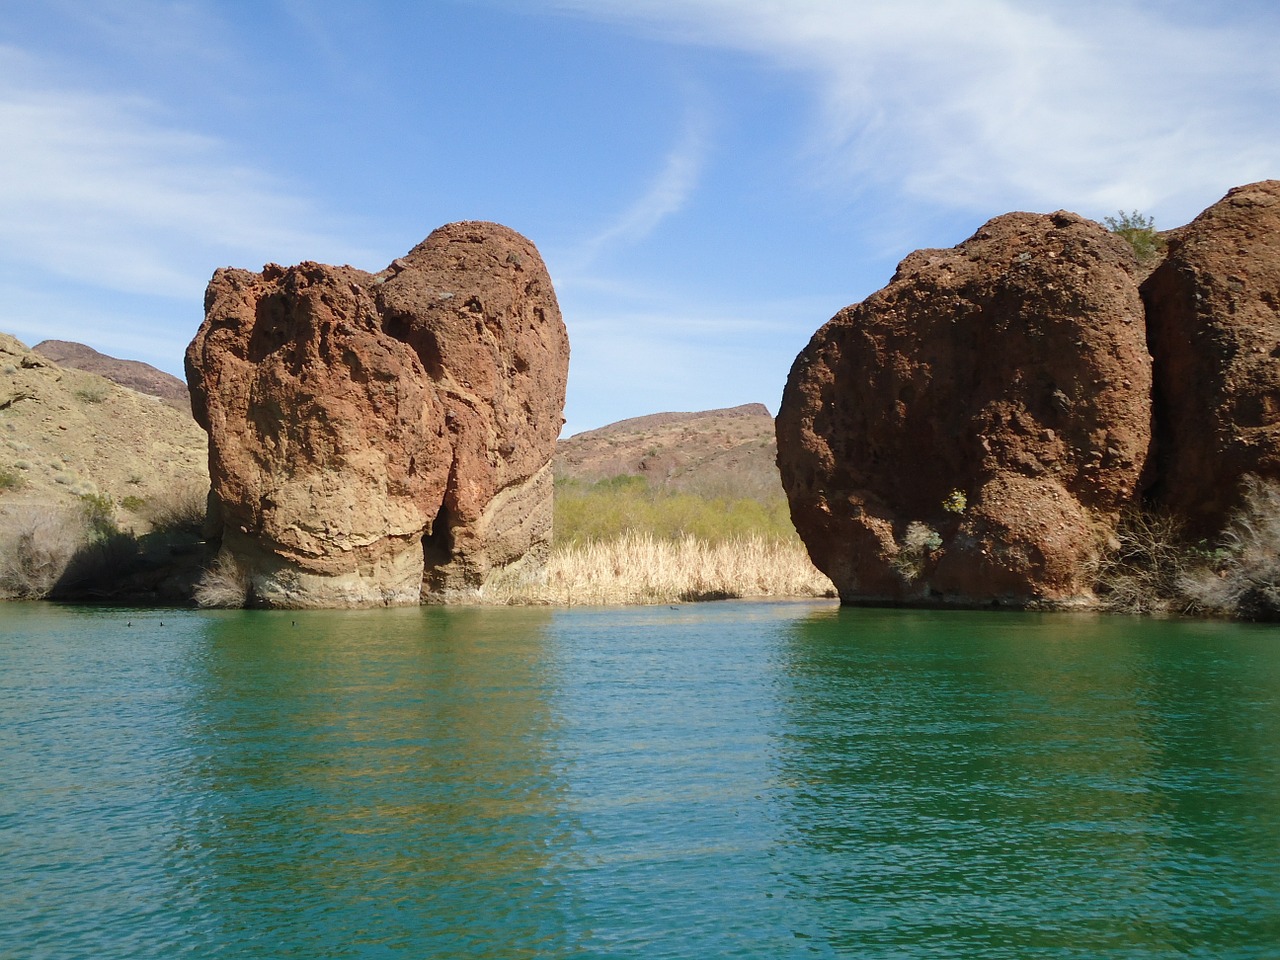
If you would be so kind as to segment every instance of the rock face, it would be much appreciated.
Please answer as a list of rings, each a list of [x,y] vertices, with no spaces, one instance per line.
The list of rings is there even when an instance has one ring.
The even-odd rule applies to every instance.
[[[270,264],[260,273],[226,268],[215,273],[206,293],[205,320],[187,352],[186,366],[196,419],[209,432],[212,497],[223,521],[223,549],[247,571],[253,601],[278,606],[354,606],[409,603],[472,594],[496,574],[539,565],[548,550],[552,503],[551,456],[560,429],[568,362],[568,340],[546,267],[530,241],[497,224],[469,222],[444,226],[379,274],[306,262],[289,269]]]
[[[1208,536],[1221,529],[1227,514],[1238,504],[1240,480],[1246,473],[1280,480],[1280,181],[1272,180],[1236,188],[1179,232],[1164,261],[1143,285],[1156,372],[1158,481],[1153,492],[1158,501],[1189,521],[1195,533]]]
[[[838,314],[817,332],[792,366],[777,421],[778,461],[795,523],[818,568],[832,578],[844,601],[1068,605],[1089,594],[1084,568],[1124,505],[1140,490],[1151,439],[1151,366],[1132,250],[1093,221],[1060,211],[1051,215],[1015,213],[995,218],[955,249],[918,251],[903,260],[888,287]]]

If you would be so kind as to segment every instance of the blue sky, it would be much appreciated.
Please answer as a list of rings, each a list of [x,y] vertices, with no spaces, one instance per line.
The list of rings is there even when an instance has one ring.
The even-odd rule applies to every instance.
[[[1072,210],[1097,218],[1136,207],[1167,228],[1184,223],[1235,185],[1280,174],[1280,6],[1272,0],[1105,0],[435,0],[357,3],[295,0],[7,0],[0,23],[0,329],[24,340],[71,339],[180,374],[182,352],[201,321],[203,288],[214,268],[318,260],[379,270],[446,221],[495,219],[529,236],[549,264],[573,345],[565,434],[646,413],[762,402],[775,412],[790,362],[820,323],[882,286],[908,251],[957,244],[988,218],[1010,210]]]

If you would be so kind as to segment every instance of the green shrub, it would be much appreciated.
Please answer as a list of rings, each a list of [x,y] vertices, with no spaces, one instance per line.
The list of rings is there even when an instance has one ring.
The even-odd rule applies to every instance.
[[[82,511],[91,539],[101,541],[118,532],[115,517],[115,506],[111,497],[104,494],[92,493],[84,493],[79,496]]]
[[[714,544],[750,536],[782,541],[798,541],[784,497],[769,500],[702,496],[698,494],[651,487],[643,477],[623,475],[592,483],[564,480],[557,482],[555,504],[555,541],[556,545],[609,541],[628,533],[648,534],[659,540],[676,540],[689,536]]]
[[[1104,222],[1108,229],[1128,241],[1136,257],[1140,264],[1149,264],[1163,254],[1166,242],[1160,237],[1155,229],[1153,219],[1145,216],[1135,210],[1128,213],[1119,210],[1117,217],[1105,217]]]
[[[105,387],[97,385],[79,388],[73,391],[73,394],[76,398],[85,403],[96,404],[103,402],[107,396],[107,391]]]
[[[147,504],[147,500],[145,498],[130,494],[123,497],[120,502],[123,508],[133,513],[140,513]]]
[[[16,469],[0,468],[0,492],[11,491],[18,490],[24,486],[24,479]]]
[[[909,583],[913,582],[921,576],[932,554],[941,548],[943,542],[940,533],[922,522],[912,521],[907,527],[897,555],[893,563],[895,570]]]

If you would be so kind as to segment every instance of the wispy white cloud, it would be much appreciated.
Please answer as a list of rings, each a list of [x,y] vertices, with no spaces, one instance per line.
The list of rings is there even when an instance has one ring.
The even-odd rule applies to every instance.
[[[1261,12],[1253,25],[1245,12],[1232,22],[1206,23],[1202,10],[1161,3],[1085,3],[1057,0],[1028,4],[1011,0],[861,0],[552,0],[558,8],[586,16],[623,21],[675,41],[739,50],[812,78],[817,100],[809,155],[822,184],[843,189],[897,189],[906,197],[966,209],[991,211],[1011,202],[1045,208],[1070,205],[1085,212],[1136,206],[1189,216],[1234,184],[1275,174],[1280,147],[1280,116],[1272,109],[1280,92],[1276,19]],[[1186,21],[1188,8],[1200,19]]]
[[[710,137],[710,127],[705,109],[692,97],[686,109],[680,137],[666,156],[661,170],[642,195],[624,209],[606,226],[580,243],[565,260],[571,273],[585,269],[605,251],[639,243],[648,237],[665,221],[682,210],[695,192],[706,161]]]
[[[152,102],[128,95],[28,84],[27,77],[46,72],[31,56],[11,47],[0,47],[0,228],[0,258],[10,267],[28,268],[111,290],[197,298],[214,267],[230,262],[252,265],[270,259],[315,258],[319,252],[346,253],[321,226],[318,214],[305,199],[236,158],[225,144],[174,123]]]

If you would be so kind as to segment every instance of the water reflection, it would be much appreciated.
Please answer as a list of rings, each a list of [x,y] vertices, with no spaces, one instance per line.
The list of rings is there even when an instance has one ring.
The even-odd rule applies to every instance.
[[[5,608],[0,649],[0,954],[39,957],[638,957],[1091,958],[1274,958],[1280,933],[1280,637],[1274,629],[1061,617],[842,610],[746,603],[615,610],[426,610],[299,614]]]
[[[172,853],[173,868],[192,889],[209,942],[234,946],[234,956],[379,956],[410,948],[417,956],[533,957],[572,952],[565,916],[571,908],[557,862],[568,827],[560,810],[554,716],[549,704],[557,680],[545,647],[547,617],[540,612],[423,610],[363,614],[246,612],[211,620],[192,687],[189,778],[184,828]]]
[[[926,948],[929,956],[1022,957],[1041,949],[1059,956],[1091,956],[1110,951],[1146,957],[1209,949],[1216,956],[1251,956],[1280,942],[1280,744],[1276,709],[1280,702],[1280,658],[1273,635],[1243,634],[1237,628],[1093,618],[839,610],[797,621],[786,649],[787,747],[778,753],[779,775],[789,788],[780,815],[797,848],[780,845],[778,858],[798,897],[818,906],[832,944],[870,958]],[[1215,657],[1216,640],[1247,648]]]

